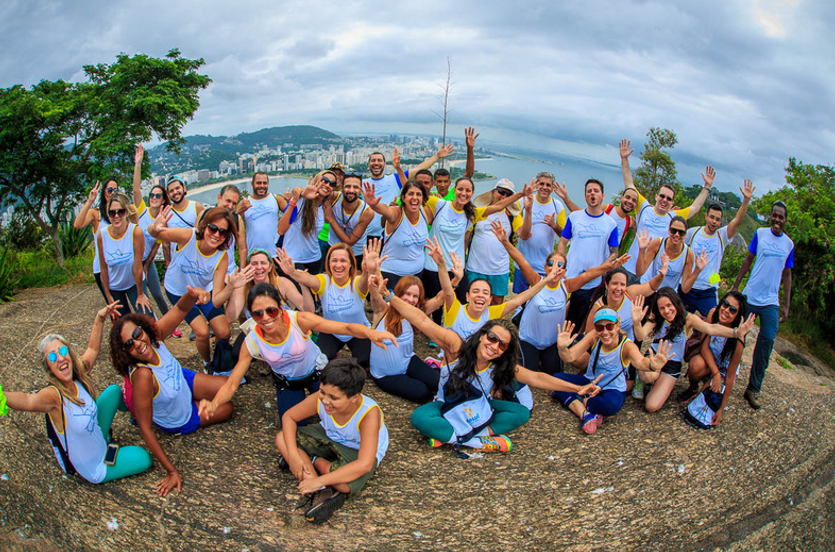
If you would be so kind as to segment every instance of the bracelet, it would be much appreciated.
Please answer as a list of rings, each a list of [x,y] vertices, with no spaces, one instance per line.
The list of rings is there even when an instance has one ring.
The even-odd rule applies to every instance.
[[[388,303],[389,302],[390,302],[394,295],[394,292],[391,290],[387,290],[388,292],[383,298],[384,301]]]
[[[295,199],[288,201],[288,205],[294,207],[298,204],[297,203]]]
[[[1,384],[0,386],[0,416],[7,416],[9,408],[6,403],[6,397],[3,392]]]

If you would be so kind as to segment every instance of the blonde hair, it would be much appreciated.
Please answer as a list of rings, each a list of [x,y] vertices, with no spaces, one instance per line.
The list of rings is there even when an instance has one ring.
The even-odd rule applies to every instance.
[[[128,221],[136,225],[138,221],[138,211],[135,205],[129,199],[127,195],[121,192],[114,192],[107,203],[107,209],[110,210],[110,207],[114,201],[118,201],[127,211],[127,217]]]
[[[55,386],[67,400],[78,406],[84,406],[84,401],[78,398],[75,391],[68,388],[54,376],[49,366],[45,350],[48,344],[53,341],[57,341],[62,345],[67,347],[72,367],[72,375],[73,381],[80,381],[87,391],[94,400],[97,394],[89,374],[89,368],[62,335],[52,333],[47,335],[39,342],[38,347],[41,363],[47,374],[50,384]]]

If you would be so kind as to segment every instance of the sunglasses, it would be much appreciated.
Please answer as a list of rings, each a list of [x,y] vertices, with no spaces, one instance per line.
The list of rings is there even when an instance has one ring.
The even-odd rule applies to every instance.
[[[513,193],[508,190],[501,188],[496,188],[496,190],[500,195],[504,197],[508,197],[512,195],[512,194]]]
[[[344,177],[351,177],[356,178],[361,180],[364,178],[362,174],[360,173],[355,172],[345,173]]]
[[[114,193],[120,189],[117,187],[109,187],[105,189],[106,194],[107,193],[110,194]]]
[[[270,306],[265,309],[261,309],[253,310],[251,313],[254,318],[264,318],[265,314],[272,318],[277,318],[280,313],[281,309],[275,306]]]
[[[108,211],[110,217],[113,218],[118,216],[119,217],[123,217],[127,214],[127,210],[123,208],[124,209],[113,209]]]
[[[721,306],[724,308],[728,309],[731,314],[736,314],[739,312],[739,308],[730,304],[727,299],[723,299]]]
[[[218,234],[221,236],[225,236],[229,233],[229,229],[227,228],[221,228],[216,225],[217,224],[211,223],[207,225],[207,228],[213,232]]]
[[[133,331],[130,339],[126,340],[123,345],[125,350],[130,350],[134,345],[136,340],[140,338],[143,334],[143,331],[141,327],[137,326]]]
[[[321,182],[328,184],[328,185],[333,187],[336,183],[336,180],[326,179],[328,178],[323,178],[322,177]]]
[[[163,198],[163,194],[161,192],[159,193],[149,193],[149,199],[161,199]]]
[[[67,357],[69,352],[67,346],[62,346],[58,350],[58,354],[54,351],[50,352],[47,356],[48,360],[53,363],[57,362],[59,353],[63,357]]]
[[[597,332],[603,332],[604,330],[609,331],[611,331],[615,328],[616,324],[614,323],[608,322],[610,323],[602,324],[595,324],[594,327]]]
[[[659,193],[657,196],[660,200],[661,199],[668,201],[673,201],[674,197]]]
[[[670,228],[669,231],[671,235],[673,235],[677,234],[683,237],[686,236],[687,231],[686,229],[682,229]]]
[[[492,344],[497,344],[500,351],[506,351],[508,347],[509,343],[508,341],[501,340],[496,334],[489,330],[486,335],[486,339]]]
[[[567,266],[565,261],[558,261],[558,262],[553,259],[550,259],[546,261],[546,266],[549,267],[553,267],[556,261],[556,263],[557,267],[561,268],[565,268]]]

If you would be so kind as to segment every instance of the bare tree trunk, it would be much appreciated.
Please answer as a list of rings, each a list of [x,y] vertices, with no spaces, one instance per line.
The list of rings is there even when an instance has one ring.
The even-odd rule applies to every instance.
[[[59,267],[64,267],[64,260],[62,242],[60,236],[60,225],[54,225],[51,230],[51,235],[55,258],[56,262]]]
[[[449,93],[451,85],[451,62],[449,56],[447,59],[448,65],[448,69],[446,81],[444,88],[443,115],[443,121],[442,144],[446,144],[446,135],[448,115],[448,105]],[[445,168],[445,159],[441,159],[441,168]]]

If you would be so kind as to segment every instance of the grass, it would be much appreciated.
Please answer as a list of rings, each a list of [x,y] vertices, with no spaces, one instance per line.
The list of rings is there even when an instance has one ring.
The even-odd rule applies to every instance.
[[[83,253],[76,257],[65,259],[64,267],[59,267],[56,263],[51,249],[45,248],[39,250],[18,252],[16,256],[17,268],[20,280],[18,284],[18,289],[59,286],[68,284],[77,285],[95,283],[92,273],[93,248],[89,248]]]
[[[835,370],[835,351],[830,342],[831,336],[827,336],[824,330],[815,322],[814,317],[805,316],[793,312],[787,321],[780,324],[778,335],[783,338],[806,350]]]

